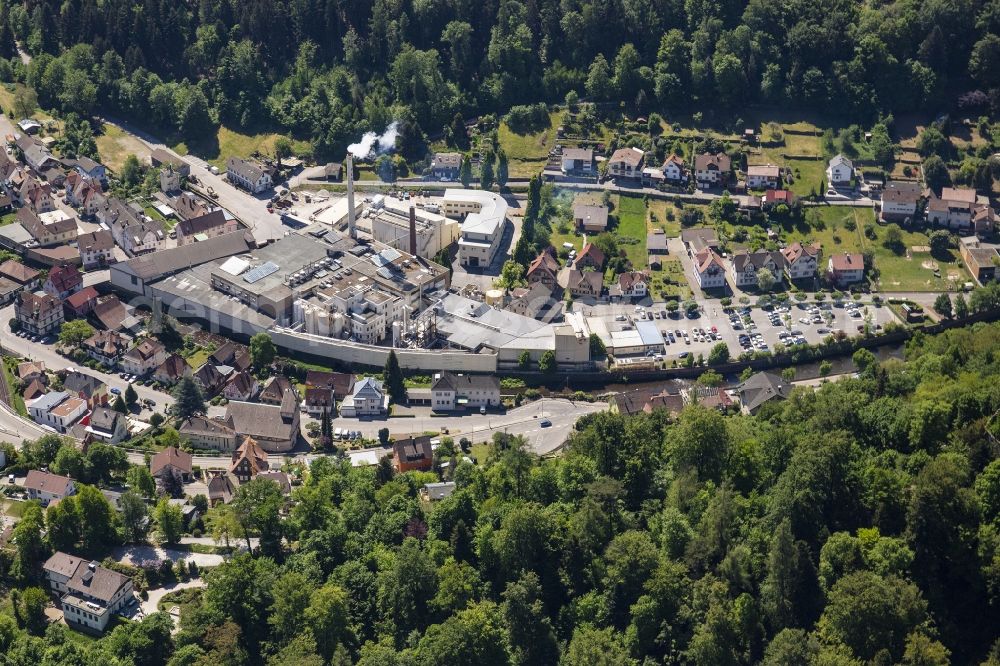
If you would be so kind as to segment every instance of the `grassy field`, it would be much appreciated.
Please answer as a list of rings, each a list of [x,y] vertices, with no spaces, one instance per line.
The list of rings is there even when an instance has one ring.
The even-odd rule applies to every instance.
[[[16,212],[12,212],[0,216],[0,226],[4,226],[10,224],[16,220],[17,214]]]
[[[4,380],[6,382],[11,401],[11,406],[16,412],[22,416],[27,416],[28,413],[22,395],[16,389],[17,384],[14,373],[18,360],[12,357],[4,358],[3,366]]]
[[[26,503],[24,502],[7,499],[3,501],[3,514],[13,518],[20,518],[23,514]]]
[[[676,296],[680,301],[691,297],[691,291],[684,273],[683,266],[679,258],[672,257],[663,259],[661,271],[650,270],[651,285],[653,293],[663,297]]]
[[[212,352],[205,349],[199,349],[186,359],[188,364],[193,368],[196,369],[202,366],[209,358]]]
[[[614,231],[620,242],[618,247],[623,250],[634,268],[640,271],[646,267],[647,257],[646,249],[647,219],[646,207],[643,200],[635,197],[620,197],[615,212],[618,218],[618,226]],[[621,242],[622,239],[631,239],[638,242]]]
[[[117,126],[106,124],[102,124],[101,133],[94,137],[102,163],[114,171],[121,168],[129,154],[134,154],[142,164],[148,163],[151,150],[135,137],[126,133]]]
[[[505,123],[501,123],[498,134],[500,146],[509,158],[509,173],[512,178],[530,177],[543,169],[548,160],[548,152],[556,144],[556,130],[561,118],[561,112],[551,112],[549,126],[539,132],[532,134],[516,134]]]
[[[244,134],[223,126],[218,129],[215,139],[196,145],[190,145],[184,142],[179,143],[171,147],[179,154],[184,156],[190,152],[221,168],[229,157],[248,157],[253,153],[258,151],[265,154],[273,154],[275,141],[283,135],[276,133],[263,133],[252,135]],[[292,141],[293,152],[305,151],[309,146],[308,142],[302,141]]]
[[[648,204],[648,210],[650,217],[650,227],[658,227],[664,230],[667,237],[679,237],[681,226],[680,220],[681,212],[672,202],[658,199],[651,199]]]

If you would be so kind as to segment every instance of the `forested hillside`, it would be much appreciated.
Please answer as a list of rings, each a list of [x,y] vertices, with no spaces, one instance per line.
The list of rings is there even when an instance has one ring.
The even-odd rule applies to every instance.
[[[695,404],[671,422],[665,412],[629,418],[610,413],[585,417],[563,457],[538,461],[515,438],[498,435],[481,466],[466,463],[448,438],[435,452],[435,471],[394,475],[390,464],[358,469],[325,457],[313,463],[286,519],[276,485],[260,478],[242,486],[233,504],[210,511],[205,521],[217,538],[239,542],[249,533],[260,536],[259,552],[244,554],[206,573],[207,588],[181,593],[181,633],[170,636],[170,620],[162,612],[118,627],[97,642],[80,644],[60,624],[44,629],[36,587],[41,562],[67,533],[67,501],[47,511],[27,509],[13,535],[14,553],[1,560],[6,579],[19,587],[10,594],[15,619],[0,614],[0,664],[15,666],[345,665],[632,665],[648,664],[885,665],[1000,664],[1000,466],[996,414],[1000,406],[1000,325],[977,325],[931,338],[918,335],[908,345],[907,360],[878,364],[869,351],[857,352],[858,378],[796,391],[786,403],[773,403],[753,417],[723,415]],[[88,485],[74,504],[84,520],[83,549],[97,550],[115,538],[94,535],[92,514],[102,495]],[[439,475],[457,481],[457,492],[432,506],[417,491]],[[103,525],[120,520],[106,507]]]
[[[0,78],[20,77],[37,89],[42,106],[85,114],[97,110],[119,114],[163,131],[179,131],[187,140],[209,134],[215,122],[238,128],[275,127],[312,141],[316,153],[340,155],[362,129],[381,129],[392,118],[403,120],[403,150],[418,148],[422,135],[439,135],[457,112],[469,117],[535,101],[560,102],[568,92],[636,112],[702,112],[706,119],[724,117],[757,102],[835,114],[845,121],[873,121],[884,113],[914,110],[939,111],[959,104],[974,116],[997,105],[1000,71],[1000,3],[987,0],[900,0],[885,3],[773,1],[533,0],[375,0],[32,0],[21,3],[5,0],[0,6],[0,56],[13,59],[14,71],[0,72]],[[24,72],[15,51],[15,38],[34,59]]]

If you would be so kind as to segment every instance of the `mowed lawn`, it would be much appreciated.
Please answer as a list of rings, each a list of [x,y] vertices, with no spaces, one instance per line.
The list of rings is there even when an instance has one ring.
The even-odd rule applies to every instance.
[[[248,157],[255,152],[259,152],[269,155],[273,155],[275,141],[283,135],[276,133],[263,133],[252,135],[245,134],[220,125],[214,140],[197,145],[189,145],[183,142],[171,147],[181,156],[192,152],[215,166],[222,168],[229,157]],[[308,142],[292,140],[293,153],[309,149]]]
[[[783,135],[783,145],[762,148],[747,159],[750,165],[771,164],[781,166],[789,170],[795,178],[790,189],[801,197],[814,193],[819,193],[825,177],[826,162],[822,157],[821,135],[823,131],[811,123],[803,121],[780,124]],[[767,127],[762,125],[763,136],[768,137]]]
[[[646,238],[647,231],[646,218],[646,205],[642,199],[634,197],[619,197],[617,208],[614,212],[618,219],[618,225],[614,231],[619,241],[619,249],[624,251],[635,270],[642,270],[647,266]]]

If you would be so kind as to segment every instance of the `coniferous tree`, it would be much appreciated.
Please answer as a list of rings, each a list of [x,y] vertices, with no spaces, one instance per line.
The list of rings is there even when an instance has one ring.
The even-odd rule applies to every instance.
[[[386,389],[393,402],[398,404],[405,401],[407,396],[404,377],[395,352],[391,351],[385,365],[383,376],[386,385]]]

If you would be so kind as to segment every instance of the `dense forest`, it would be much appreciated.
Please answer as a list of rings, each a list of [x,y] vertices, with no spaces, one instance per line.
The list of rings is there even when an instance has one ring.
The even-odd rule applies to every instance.
[[[375,0],[28,0],[0,2],[0,56],[13,59],[0,78],[26,80],[37,90],[42,106],[85,114],[100,109],[190,139],[209,134],[215,122],[238,128],[278,128],[310,141],[317,154],[339,154],[364,129],[380,130],[392,119],[401,120],[403,149],[417,149],[425,136],[439,136],[458,113],[471,117],[537,101],[561,102],[570,91],[614,111],[677,113],[698,112],[719,122],[755,102],[834,114],[843,120],[871,123],[886,114],[915,110],[934,112],[959,106],[975,117],[1000,105],[1000,4],[995,0],[901,0],[871,3],[856,2],[653,0]],[[15,44],[34,57],[24,69]]]
[[[232,504],[207,511],[206,529],[225,541],[259,535],[260,546],[204,573],[208,586],[184,594],[180,632],[173,636],[165,613],[121,625],[99,641],[83,644],[40,619],[39,565],[54,546],[92,553],[143,533],[142,513],[129,509],[119,518],[91,485],[46,512],[29,507],[14,532],[14,550],[0,559],[14,615],[0,614],[0,664],[12,666],[401,665],[623,665],[657,664],[802,666],[1000,664],[1000,450],[996,416],[1000,407],[1000,324],[979,324],[929,338],[919,333],[907,344],[906,359],[879,363],[866,349],[855,353],[858,377],[795,391],[786,402],[771,403],[755,416],[727,416],[695,404],[672,420],[665,411],[629,418],[607,412],[582,418],[563,456],[539,461],[518,438],[497,434],[482,465],[473,465],[448,438],[435,452],[435,471],[396,475],[390,464],[360,469],[327,457],[312,463],[286,517],[277,485],[260,478],[241,486]],[[99,484],[101,475],[129,467],[112,447],[100,447],[86,459],[53,437],[28,446],[20,456],[78,469],[79,477]],[[457,492],[431,506],[417,492],[438,476],[455,480]],[[136,493],[153,481],[141,466],[126,473]],[[158,530],[170,522],[165,499],[153,513]],[[145,588],[152,572],[138,572],[137,585]]]

